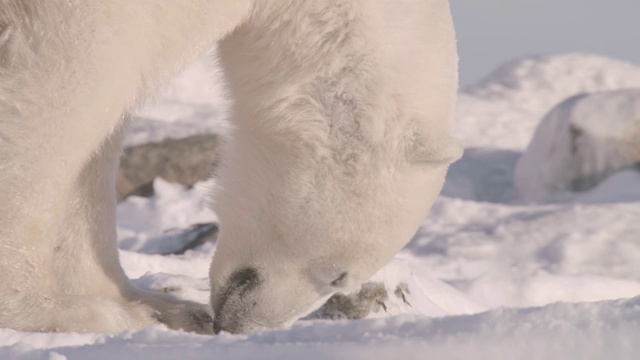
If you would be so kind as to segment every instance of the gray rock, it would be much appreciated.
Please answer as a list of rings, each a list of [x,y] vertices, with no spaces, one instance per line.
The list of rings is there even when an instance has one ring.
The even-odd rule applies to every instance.
[[[218,224],[212,223],[203,223],[201,224],[195,224],[186,229],[182,229],[169,232],[162,236],[171,239],[171,243],[174,243],[179,246],[174,250],[162,252],[162,255],[181,255],[189,250],[193,250],[208,242],[215,243],[219,233],[219,228]]]
[[[200,181],[208,179],[219,162],[220,158],[220,146],[221,140],[219,136],[211,134],[197,135],[179,139],[170,139],[157,143],[151,143],[125,148],[121,160],[116,182],[116,189],[118,202],[131,195],[146,196],[153,196],[153,188],[152,183],[154,178],[160,177],[170,182],[178,183],[189,187]]]

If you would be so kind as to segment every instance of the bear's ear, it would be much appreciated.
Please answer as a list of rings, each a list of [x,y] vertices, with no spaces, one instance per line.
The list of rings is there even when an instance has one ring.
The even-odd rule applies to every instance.
[[[463,153],[463,149],[457,140],[449,135],[445,134],[436,138],[427,139],[423,137],[418,137],[409,148],[407,154],[407,161],[412,164],[450,164],[460,159]]]

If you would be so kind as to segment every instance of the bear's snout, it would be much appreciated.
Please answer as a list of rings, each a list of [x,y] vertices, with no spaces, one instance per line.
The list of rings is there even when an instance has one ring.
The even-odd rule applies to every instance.
[[[251,319],[250,315],[252,310],[257,304],[257,299],[252,294],[260,285],[264,281],[257,269],[250,267],[236,271],[230,276],[221,290],[213,301],[214,318],[213,329],[215,334],[224,331],[231,333],[241,333],[246,332],[246,321]]]

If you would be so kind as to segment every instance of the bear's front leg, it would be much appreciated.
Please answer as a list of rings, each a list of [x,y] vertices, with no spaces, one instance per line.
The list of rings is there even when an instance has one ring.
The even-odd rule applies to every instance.
[[[66,309],[56,322],[59,328],[75,331],[104,331],[108,332],[141,327],[160,322],[172,328],[201,333],[212,333],[212,321],[206,305],[180,300],[167,294],[149,292],[135,288],[126,276],[119,262],[116,245],[115,218],[116,199],[115,190],[115,177],[121,145],[122,132],[120,128],[100,146],[98,151],[82,169],[69,199],[65,217],[61,225],[61,230],[54,245],[52,268],[58,294],[64,294],[61,304]],[[73,309],[75,304],[87,305],[91,316],[85,320],[80,317],[86,314]]]
[[[0,280],[0,326],[29,331],[116,332],[130,329],[137,329],[160,322],[172,328],[203,333],[212,333],[212,320],[205,305],[179,300],[168,295],[139,290],[131,284],[119,263],[115,239],[115,173],[120,151],[122,127],[112,133],[89,159],[77,176],[72,176],[71,182],[51,180],[61,186],[49,188],[50,193],[37,189],[31,190],[39,196],[12,199],[29,205],[15,209],[22,215],[13,224],[4,224],[0,265],[3,276]],[[29,219],[30,210],[39,209]],[[30,181],[26,184],[38,184]]]
[[[236,26],[248,9],[250,0],[226,1],[196,0],[181,1],[129,0],[90,1],[76,0],[0,0],[0,326],[29,331],[70,331],[115,332],[161,322],[171,327],[208,333],[212,328],[205,306],[139,290],[133,287],[125,275],[118,260],[116,249],[114,175],[120,148],[123,115],[135,105],[135,100],[158,86],[181,66]]]

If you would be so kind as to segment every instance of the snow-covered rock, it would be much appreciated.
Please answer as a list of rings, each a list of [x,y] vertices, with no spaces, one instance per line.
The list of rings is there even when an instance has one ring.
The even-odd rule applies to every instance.
[[[546,200],[549,196],[566,191],[578,192],[591,189],[615,172],[636,167],[640,164],[640,90],[621,90],[617,91],[577,95],[559,104],[542,120],[529,146],[517,163],[515,174],[515,185],[522,199],[529,202]]]

